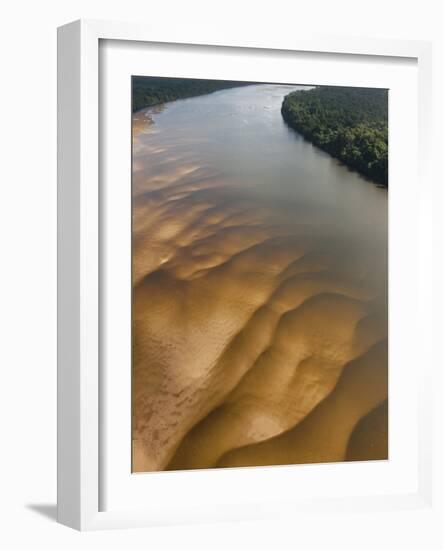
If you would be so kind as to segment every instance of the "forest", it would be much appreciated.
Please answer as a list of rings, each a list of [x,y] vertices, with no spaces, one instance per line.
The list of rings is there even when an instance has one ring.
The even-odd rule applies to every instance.
[[[132,111],[135,112],[141,109],[169,101],[206,94],[219,90],[234,87],[245,85],[246,83],[234,81],[212,80],[177,78],[154,77],[132,76]]]
[[[379,89],[322,86],[309,90],[301,90],[293,92],[286,96],[283,102],[281,112],[287,124],[311,142],[348,166],[381,185],[388,186],[388,90]]]

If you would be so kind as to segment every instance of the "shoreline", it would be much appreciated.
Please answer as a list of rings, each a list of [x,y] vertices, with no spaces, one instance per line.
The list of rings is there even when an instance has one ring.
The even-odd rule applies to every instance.
[[[284,97],[281,109],[281,114],[287,126],[298,133],[307,141],[378,187],[388,189],[387,144],[382,140],[384,120],[381,116],[376,117],[372,112],[373,120],[367,119],[362,112],[358,113],[355,121],[348,123],[349,114],[346,110],[347,105],[340,105],[344,98],[338,100],[333,96],[328,98],[329,89],[318,87],[299,96],[297,91]],[[360,101],[358,89],[349,89],[349,102]],[[385,147],[386,161],[379,149]],[[310,92],[318,95],[307,96]],[[355,142],[350,138],[355,137]]]
[[[381,189],[389,190],[389,185],[376,180],[370,177],[365,173],[360,171],[356,168],[350,164],[345,162],[344,160],[327,149],[318,144],[311,140],[308,136],[304,134],[302,130],[290,124],[283,114],[282,110],[282,115],[285,123],[291,130],[297,133],[307,142],[317,148],[326,153],[331,157],[339,162],[343,166],[350,170],[350,171],[358,174],[367,182],[372,184]]]
[[[209,81],[201,79],[158,78],[158,80],[163,80],[162,84],[156,89],[145,86],[153,79],[149,77],[132,76],[132,100],[131,113],[135,114],[147,108],[168,103],[182,99],[186,99],[210,94],[223,90],[257,84],[253,82],[219,81],[215,80]],[[134,102],[143,101],[140,96],[143,92],[143,87],[153,95],[144,97],[159,97],[152,102],[147,102],[141,107],[134,108]],[[189,86],[195,86],[197,90],[189,92],[189,88],[183,88],[183,80]]]

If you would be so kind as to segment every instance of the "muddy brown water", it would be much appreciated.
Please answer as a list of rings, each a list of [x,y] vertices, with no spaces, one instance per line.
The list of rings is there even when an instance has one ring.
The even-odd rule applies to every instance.
[[[279,110],[284,96],[298,86],[262,84],[230,89],[141,111],[133,115],[133,471],[144,471],[382,459],[387,459],[387,191],[360,177],[286,127]]]

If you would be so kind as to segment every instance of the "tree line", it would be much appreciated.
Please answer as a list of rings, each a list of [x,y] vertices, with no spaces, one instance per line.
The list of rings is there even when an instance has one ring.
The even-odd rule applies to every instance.
[[[169,101],[206,94],[219,90],[244,85],[247,83],[232,81],[195,79],[176,78],[154,77],[132,76],[132,111],[135,112],[141,109]]]
[[[323,86],[308,90],[294,91],[285,97],[281,110],[283,117],[287,124],[317,146],[352,168],[376,182],[388,186],[388,91],[383,89]]]

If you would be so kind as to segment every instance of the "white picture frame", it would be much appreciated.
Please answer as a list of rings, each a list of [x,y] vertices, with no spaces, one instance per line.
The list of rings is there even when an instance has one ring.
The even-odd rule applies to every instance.
[[[157,44],[194,45],[211,56],[209,48],[228,48],[230,54],[262,51],[284,56],[287,52],[301,52],[317,55],[328,54],[347,57],[390,58],[392,63],[411,58],[417,66],[418,98],[417,104],[418,124],[417,164],[418,168],[416,237],[420,260],[417,277],[417,324],[431,314],[431,294],[425,283],[431,276],[431,251],[423,244],[432,240],[431,216],[432,188],[429,165],[431,130],[431,44],[424,42],[378,40],[338,37],[324,37],[305,34],[273,40],[246,38],[227,44],[222,37],[187,36],[185,29],[170,36],[156,35],[155,31],[142,25],[99,21],[78,21],[59,28],[58,37],[58,232],[58,280],[58,519],[60,523],[82,530],[277,516],[302,511],[306,512],[390,509],[428,507],[432,505],[432,471],[431,410],[432,362],[430,335],[422,330],[417,345],[425,348],[425,356],[417,383],[417,459],[412,466],[418,470],[412,483],[384,493],[353,494],[351,485],[346,494],[305,494],[302,501],[291,500],[283,493],[267,497],[265,483],[262,496],[251,498],[246,506],[227,499],[187,507],[185,502],[177,506],[129,506],[127,502],[115,503],[112,508],[103,510],[100,485],[103,481],[103,457],[102,430],[100,335],[101,328],[100,307],[102,297],[99,284],[101,260],[100,219],[101,204],[100,185],[100,41],[125,41],[129,46],[142,43]],[[169,490],[178,481],[196,486],[210,483],[216,475],[213,471],[204,471],[193,477],[191,472],[161,474],[154,484]],[[218,474],[219,483],[224,483],[227,475],[241,484],[241,468]],[[340,475],[339,469],[323,470],[323,476]],[[279,483],[284,483],[288,472],[279,469]]]

